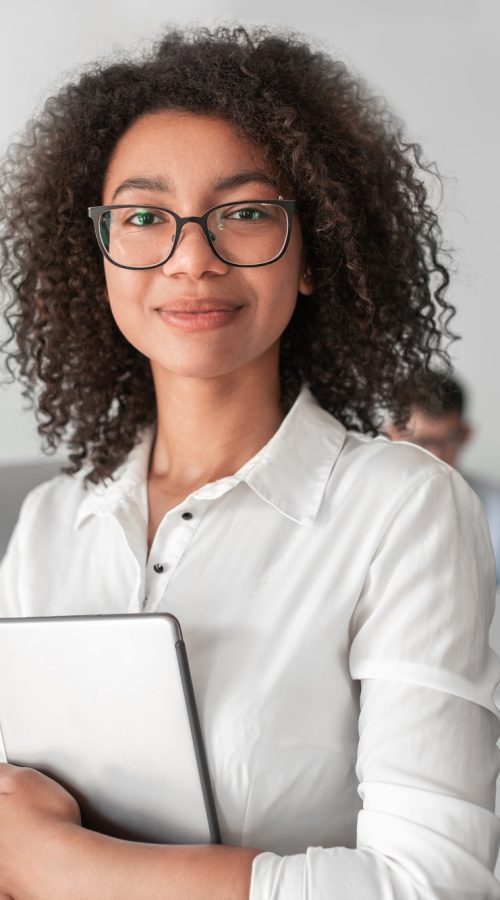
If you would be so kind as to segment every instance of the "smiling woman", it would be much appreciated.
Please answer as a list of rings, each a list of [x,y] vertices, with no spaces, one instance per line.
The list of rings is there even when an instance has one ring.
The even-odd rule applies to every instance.
[[[87,459],[91,481],[110,475],[136,443],[141,428],[155,422],[154,390],[148,361],[122,340],[110,314],[100,255],[86,217],[88,207],[102,202],[108,163],[131,125],[159,111],[191,112],[227,125],[247,143],[245,171],[227,172],[220,160],[215,196],[197,210],[190,204],[186,215],[201,214],[226,199],[232,187],[267,188],[257,199],[292,199],[307,240],[309,284],[315,286],[312,302],[304,302],[301,294],[280,346],[280,385],[283,408],[288,412],[305,380],[323,405],[346,425],[374,433],[380,422],[379,408],[391,408],[402,421],[409,410],[397,392],[407,370],[418,373],[441,344],[440,312],[445,323],[451,311],[442,294],[449,278],[439,254],[439,227],[419,174],[420,148],[405,140],[401,127],[338,61],[329,59],[292,36],[235,30],[178,35],[170,32],[143,60],[119,60],[113,65],[95,66],[49,101],[44,115],[31,125],[25,141],[12,148],[4,172],[4,282],[17,284],[10,320],[13,334],[11,361],[28,391],[36,391],[41,433],[52,448],[66,439],[74,471]],[[144,171],[144,163],[155,147],[143,141],[141,152],[105,199],[108,204],[124,203],[126,189],[142,191],[133,201],[165,197],[170,171]],[[192,152],[188,135],[176,149],[182,155]],[[106,353],[95,354],[95,334]],[[252,173],[261,180],[247,182]]]
[[[0,616],[30,616],[168,612],[179,617],[186,639],[224,846],[178,847],[122,841],[81,827],[75,801],[42,774],[0,765],[0,891],[42,899],[130,898],[292,900],[343,899],[451,900],[500,896],[493,872],[500,828],[493,812],[499,726],[493,692],[500,679],[500,663],[487,646],[495,583],[492,556],[480,504],[458,473],[420,449],[374,437],[384,407],[401,423],[409,415],[401,377],[410,370],[418,387],[435,356],[447,364],[443,345],[452,308],[443,297],[449,276],[440,256],[440,231],[422,184],[422,152],[344,67],[290,34],[222,29],[167,34],[146,58],[95,67],[51,100],[24,143],[10,152],[3,174],[2,278],[9,291],[10,362],[37,403],[41,432],[50,447],[65,439],[71,451],[68,471],[29,494],[0,572]]]

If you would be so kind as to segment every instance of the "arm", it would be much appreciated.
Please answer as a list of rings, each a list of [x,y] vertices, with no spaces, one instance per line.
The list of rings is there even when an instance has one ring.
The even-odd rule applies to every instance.
[[[224,846],[167,846],[133,843],[106,837],[80,828],[72,828],[61,838],[58,847],[63,868],[56,888],[51,876],[47,891],[36,895],[37,900],[67,900],[69,884],[72,900],[94,900],[98,897],[104,897],[108,900],[152,900],[236,900],[248,900],[251,864],[258,851]]]
[[[167,846],[129,842],[104,836],[81,827],[78,806],[71,796],[57,784],[34,770],[0,764],[0,899],[3,891],[19,900],[93,900],[100,898],[112,900],[210,900],[248,900],[252,859],[260,851],[222,846]]]
[[[376,551],[351,622],[350,673],[361,685],[357,773],[363,806],[358,818],[356,847],[309,847],[306,852],[291,857],[262,852],[253,863],[250,900],[319,900],[325,897],[359,900],[500,900],[500,885],[493,876],[500,835],[500,824],[494,814],[495,782],[498,771],[498,714],[492,694],[500,678],[500,662],[488,648],[488,629],[493,610],[494,576],[489,541],[480,505],[457,473],[437,465],[432,475],[407,495],[387,528]]]

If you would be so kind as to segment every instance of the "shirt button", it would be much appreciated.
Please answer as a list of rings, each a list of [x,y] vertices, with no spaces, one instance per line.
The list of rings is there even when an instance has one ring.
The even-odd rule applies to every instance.
[[[187,520],[189,520],[193,518],[193,514],[191,512],[185,511],[187,512],[182,513],[182,519]]]
[[[153,569],[156,574],[160,574],[164,572],[165,568],[164,564],[160,563],[155,563],[153,567]]]

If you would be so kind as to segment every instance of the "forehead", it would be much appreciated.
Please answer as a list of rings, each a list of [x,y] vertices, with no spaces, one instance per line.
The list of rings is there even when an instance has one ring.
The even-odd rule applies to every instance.
[[[145,115],[132,124],[117,142],[109,163],[105,179],[105,193],[115,190],[120,181],[136,177],[161,178],[162,184],[167,184],[169,191],[185,188],[186,184],[203,182],[208,186],[227,175],[243,171],[255,171],[272,176],[266,164],[262,150],[238,133],[230,123],[212,116],[181,111],[166,110]]]

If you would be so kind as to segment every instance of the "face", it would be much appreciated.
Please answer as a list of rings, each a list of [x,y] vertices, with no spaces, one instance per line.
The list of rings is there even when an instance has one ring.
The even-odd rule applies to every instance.
[[[437,416],[431,416],[418,409],[414,409],[405,429],[400,431],[392,426],[387,429],[388,436],[396,440],[407,440],[425,448],[450,465],[456,466],[460,449],[468,439],[470,432],[468,425],[464,422],[457,411],[450,411]]]
[[[298,291],[309,294],[311,289],[304,280],[304,250],[299,221],[294,214],[290,243],[278,262],[258,268],[238,268],[225,263],[214,254],[198,223],[185,223],[173,255],[162,266],[147,270],[126,270],[105,261],[105,274],[110,305],[115,321],[128,341],[149,358],[155,378],[173,375],[208,379],[268,363],[271,357],[278,366],[279,339],[294,311]],[[178,111],[162,111],[141,117],[119,140],[107,170],[102,203],[111,204],[150,205],[169,208],[183,217],[200,216],[212,206],[249,199],[291,199],[268,171],[258,150],[239,136],[230,124],[215,118]]]

